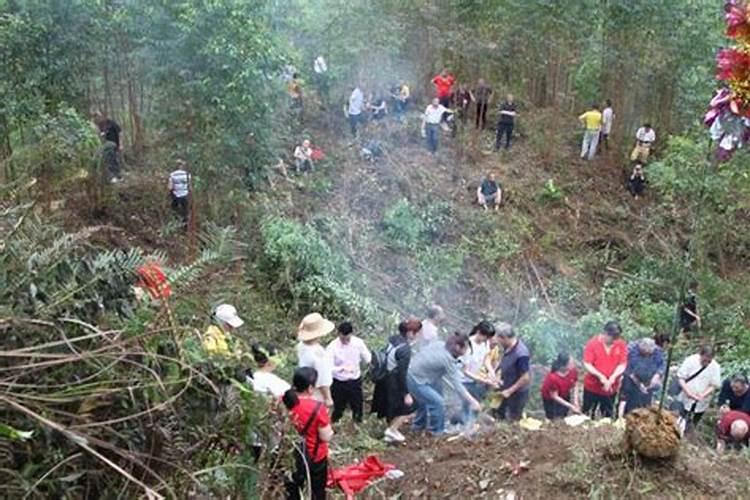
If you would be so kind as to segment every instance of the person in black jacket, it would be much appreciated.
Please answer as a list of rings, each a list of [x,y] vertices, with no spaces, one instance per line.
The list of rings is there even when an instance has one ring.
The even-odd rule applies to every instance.
[[[385,418],[389,424],[385,432],[385,441],[390,442],[404,442],[405,438],[398,429],[407,421],[407,417],[413,413],[413,400],[407,388],[406,378],[412,352],[411,347],[422,327],[421,321],[415,319],[409,319],[399,324],[399,335],[390,336],[387,360],[387,375],[375,384],[372,405],[372,412],[377,414],[378,418]]]
[[[717,400],[720,413],[724,414],[730,411],[740,411],[750,415],[750,384],[746,375],[738,373],[733,376],[729,379],[724,380]]]

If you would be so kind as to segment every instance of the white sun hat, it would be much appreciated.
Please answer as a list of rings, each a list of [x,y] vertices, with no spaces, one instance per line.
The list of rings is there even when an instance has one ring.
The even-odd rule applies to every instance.
[[[215,311],[214,317],[218,320],[229,325],[234,328],[238,328],[244,324],[244,321],[238,316],[236,308],[234,306],[227,304],[222,304],[217,307]]]

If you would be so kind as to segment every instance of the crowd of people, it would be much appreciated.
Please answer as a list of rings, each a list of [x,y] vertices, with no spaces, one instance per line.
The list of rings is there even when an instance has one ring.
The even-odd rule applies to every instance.
[[[349,411],[355,425],[361,423],[367,414],[364,385],[368,382],[374,384],[369,412],[386,423],[383,438],[388,443],[403,443],[421,431],[437,437],[466,429],[482,414],[501,421],[517,422],[525,416],[532,389],[532,352],[509,323],[480,321],[467,333],[443,331],[447,315],[440,305],[429,306],[423,319],[410,317],[399,323],[397,332],[372,351],[349,320],[336,324],[318,313],[307,314],[297,327],[296,365],[291,384],[272,373],[279,364],[276,346],[252,346],[255,368],[247,371],[247,381],[255,390],[283,403],[304,441],[294,474],[288,479],[289,498],[299,498],[299,490],[309,478],[315,498],[324,498],[329,443],[340,420]],[[666,354],[672,339],[666,333],[625,342],[620,324],[611,320],[584,345],[580,361],[565,351],[558,354],[538,382],[544,415],[552,421],[576,414],[596,418],[621,418],[638,409],[655,405],[669,371]],[[724,380],[712,347],[702,346],[676,366],[667,390],[682,433],[692,433],[714,400],[719,411],[716,426],[717,450],[747,446],[750,435],[750,384],[746,376],[739,372]],[[232,332],[244,324],[234,307],[223,303],[214,312],[215,323],[203,334],[203,347],[210,352],[228,352]],[[681,335],[688,335],[700,324],[694,283],[680,312]],[[333,340],[324,340],[335,332]]]

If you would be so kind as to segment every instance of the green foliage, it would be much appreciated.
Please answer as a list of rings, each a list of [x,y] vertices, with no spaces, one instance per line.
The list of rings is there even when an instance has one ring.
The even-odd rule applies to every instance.
[[[419,244],[427,242],[427,228],[418,211],[406,199],[402,199],[385,211],[383,219],[384,234],[390,244],[397,248],[406,249],[412,248]]]
[[[465,253],[462,247],[458,246],[436,246],[428,245],[417,253],[417,267],[422,278],[422,287],[426,295],[430,296],[428,291],[445,286],[448,286],[458,279],[462,272],[465,258]]]
[[[553,179],[548,179],[545,183],[543,187],[538,196],[539,199],[542,204],[556,203],[563,199],[564,195],[562,191],[555,183]]]

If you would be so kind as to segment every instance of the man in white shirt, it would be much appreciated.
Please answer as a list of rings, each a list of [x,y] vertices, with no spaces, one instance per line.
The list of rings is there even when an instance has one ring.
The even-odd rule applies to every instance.
[[[181,219],[186,227],[187,226],[190,183],[190,175],[187,171],[185,162],[182,160],[177,160],[176,165],[176,170],[170,173],[168,183],[168,187],[172,203],[172,208]]]
[[[612,127],[615,116],[613,109],[611,99],[606,99],[606,105],[602,113],[602,126],[600,142],[608,152],[609,149],[608,138],[611,132]]]
[[[357,127],[363,120],[363,112],[365,104],[364,95],[359,85],[355,85],[353,89],[348,102],[347,113],[349,120],[351,133],[353,137],[357,138]]]
[[[352,334],[353,330],[352,324],[346,320],[338,326],[339,337],[331,342],[326,349],[333,360],[333,381],[331,387],[331,392],[334,407],[331,418],[334,424],[341,419],[346,408],[351,408],[353,421],[361,424],[363,416],[363,396],[360,363],[368,365],[373,357],[362,339]]]
[[[430,105],[428,105],[423,115],[422,128],[422,134],[426,137],[428,149],[433,155],[437,152],[439,141],[440,127],[443,117],[446,113],[452,113],[452,111],[442,105],[438,98],[434,98]]]
[[[644,123],[644,125],[637,130],[635,145],[630,157],[631,161],[645,164],[649,157],[651,148],[656,138],[655,132],[649,123]]]
[[[720,365],[714,358],[714,353],[712,348],[705,346],[700,349],[699,353],[689,356],[681,365],[677,373],[678,382],[682,390],[675,400],[681,404],[681,416],[691,422],[693,426],[697,425],[708,408],[712,399],[712,394],[721,387],[722,382]]]

